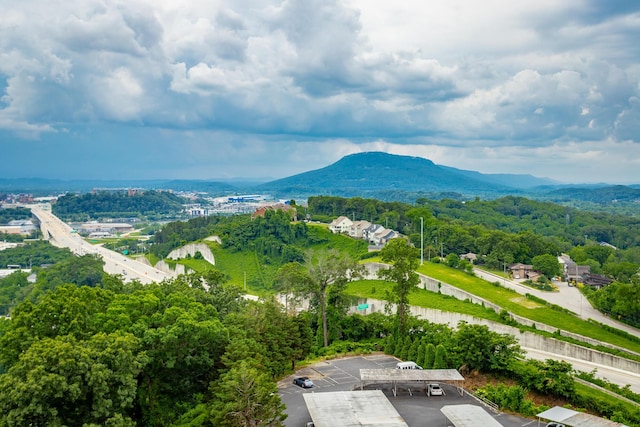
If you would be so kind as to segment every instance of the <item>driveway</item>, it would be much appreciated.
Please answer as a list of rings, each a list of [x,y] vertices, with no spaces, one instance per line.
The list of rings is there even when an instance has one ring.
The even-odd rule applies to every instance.
[[[398,360],[391,356],[383,354],[361,356],[324,361],[300,370],[293,375],[282,380],[278,385],[280,397],[287,407],[286,412],[288,416],[284,424],[288,427],[303,427],[311,419],[302,395],[306,393],[315,393],[356,390],[360,390],[359,370],[363,368],[368,369],[394,368]],[[428,397],[423,393],[409,393],[408,388],[399,386],[397,396],[393,396],[391,384],[378,384],[368,388],[381,389],[398,412],[410,427],[445,425],[446,419],[439,409],[444,405],[471,404],[482,407],[500,423],[506,427],[521,427],[527,425],[535,426],[536,421],[498,412],[494,412],[474,398],[466,393],[461,397],[454,386],[440,383],[447,396],[438,396]],[[295,376],[307,376],[314,381],[314,387],[310,389],[303,389],[292,384]]]

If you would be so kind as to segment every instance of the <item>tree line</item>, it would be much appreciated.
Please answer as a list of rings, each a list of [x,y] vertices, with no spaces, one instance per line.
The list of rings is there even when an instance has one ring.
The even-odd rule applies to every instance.
[[[103,218],[134,217],[142,216],[152,219],[157,219],[169,217],[174,217],[182,211],[184,202],[180,197],[169,192],[149,190],[131,195],[119,192],[115,193],[103,191],[94,193],[76,194],[67,194],[58,198],[56,203],[52,205],[52,212],[61,218],[75,220],[83,220]]]

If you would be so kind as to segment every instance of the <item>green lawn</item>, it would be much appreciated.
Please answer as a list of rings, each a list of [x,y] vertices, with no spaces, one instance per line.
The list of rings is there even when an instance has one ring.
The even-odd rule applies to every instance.
[[[482,279],[464,273],[441,264],[426,263],[418,268],[419,272],[435,279],[459,288],[492,302],[513,313],[554,327],[616,345],[635,351],[640,353],[640,343],[634,341],[607,331],[597,324],[585,321],[571,314],[560,312],[533,302],[510,290],[496,286]]]
[[[421,289],[416,289],[410,296],[409,300],[411,305],[451,312],[460,313],[469,315],[498,322],[500,321],[499,315],[492,310],[467,301],[462,301],[450,296],[439,294]],[[348,294],[360,297],[385,300],[386,291],[391,289],[392,283],[382,280],[360,280],[349,283],[347,289]]]

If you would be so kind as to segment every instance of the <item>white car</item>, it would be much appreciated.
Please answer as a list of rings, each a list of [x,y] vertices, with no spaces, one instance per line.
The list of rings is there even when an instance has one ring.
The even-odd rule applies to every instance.
[[[430,396],[440,396],[444,395],[444,391],[443,390],[439,385],[440,384],[433,383],[429,384],[428,383],[427,391],[427,395]]]

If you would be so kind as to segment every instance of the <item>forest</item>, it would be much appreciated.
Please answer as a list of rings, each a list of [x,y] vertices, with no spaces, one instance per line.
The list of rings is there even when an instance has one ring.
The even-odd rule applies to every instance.
[[[4,225],[8,224],[11,220],[26,220],[31,219],[31,210],[26,208],[20,207],[16,208],[0,208],[0,225]]]
[[[226,282],[225,275],[214,269],[182,276],[153,286],[122,282],[121,277],[103,274],[101,261],[88,255],[61,261],[42,273],[35,284],[20,284],[26,298],[11,311],[11,318],[0,320],[0,426],[44,425],[91,426],[281,426],[286,414],[275,383],[295,370],[299,363],[337,354],[380,351],[433,368],[458,368],[466,375],[476,372],[518,380],[520,386],[486,387],[478,391],[508,409],[530,416],[546,407],[534,404],[523,390],[551,396],[632,425],[640,423],[640,411],[594,399],[576,390],[568,362],[524,362],[514,337],[490,331],[486,326],[461,324],[456,329],[400,314],[348,315],[344,286],[357,272],[357,263],[336,251],[322,251],[307,259],[304,264],[288,263],[281,267],[277,285],[284,287],[297,283],[296,294],[312,297],[309,311],[294,312],[267,298],[259,302],[243,299],[241,289]],[[398,302],[414,283],[397,279],[416,266],[415,250],[400,239],[381,254],[398,267],[389,273]]]
[[[56,203],[52,205],[52,212],[64,220],[84,221],[92,219],[129,217],[142,217],[152,220],[167,218],[173,218],[182,211],[184,201],[178,196],[169,192],[151,191],[138,192],[132,195],[122,192],[102,192],[79,194],[69,194],[59,197]]]

